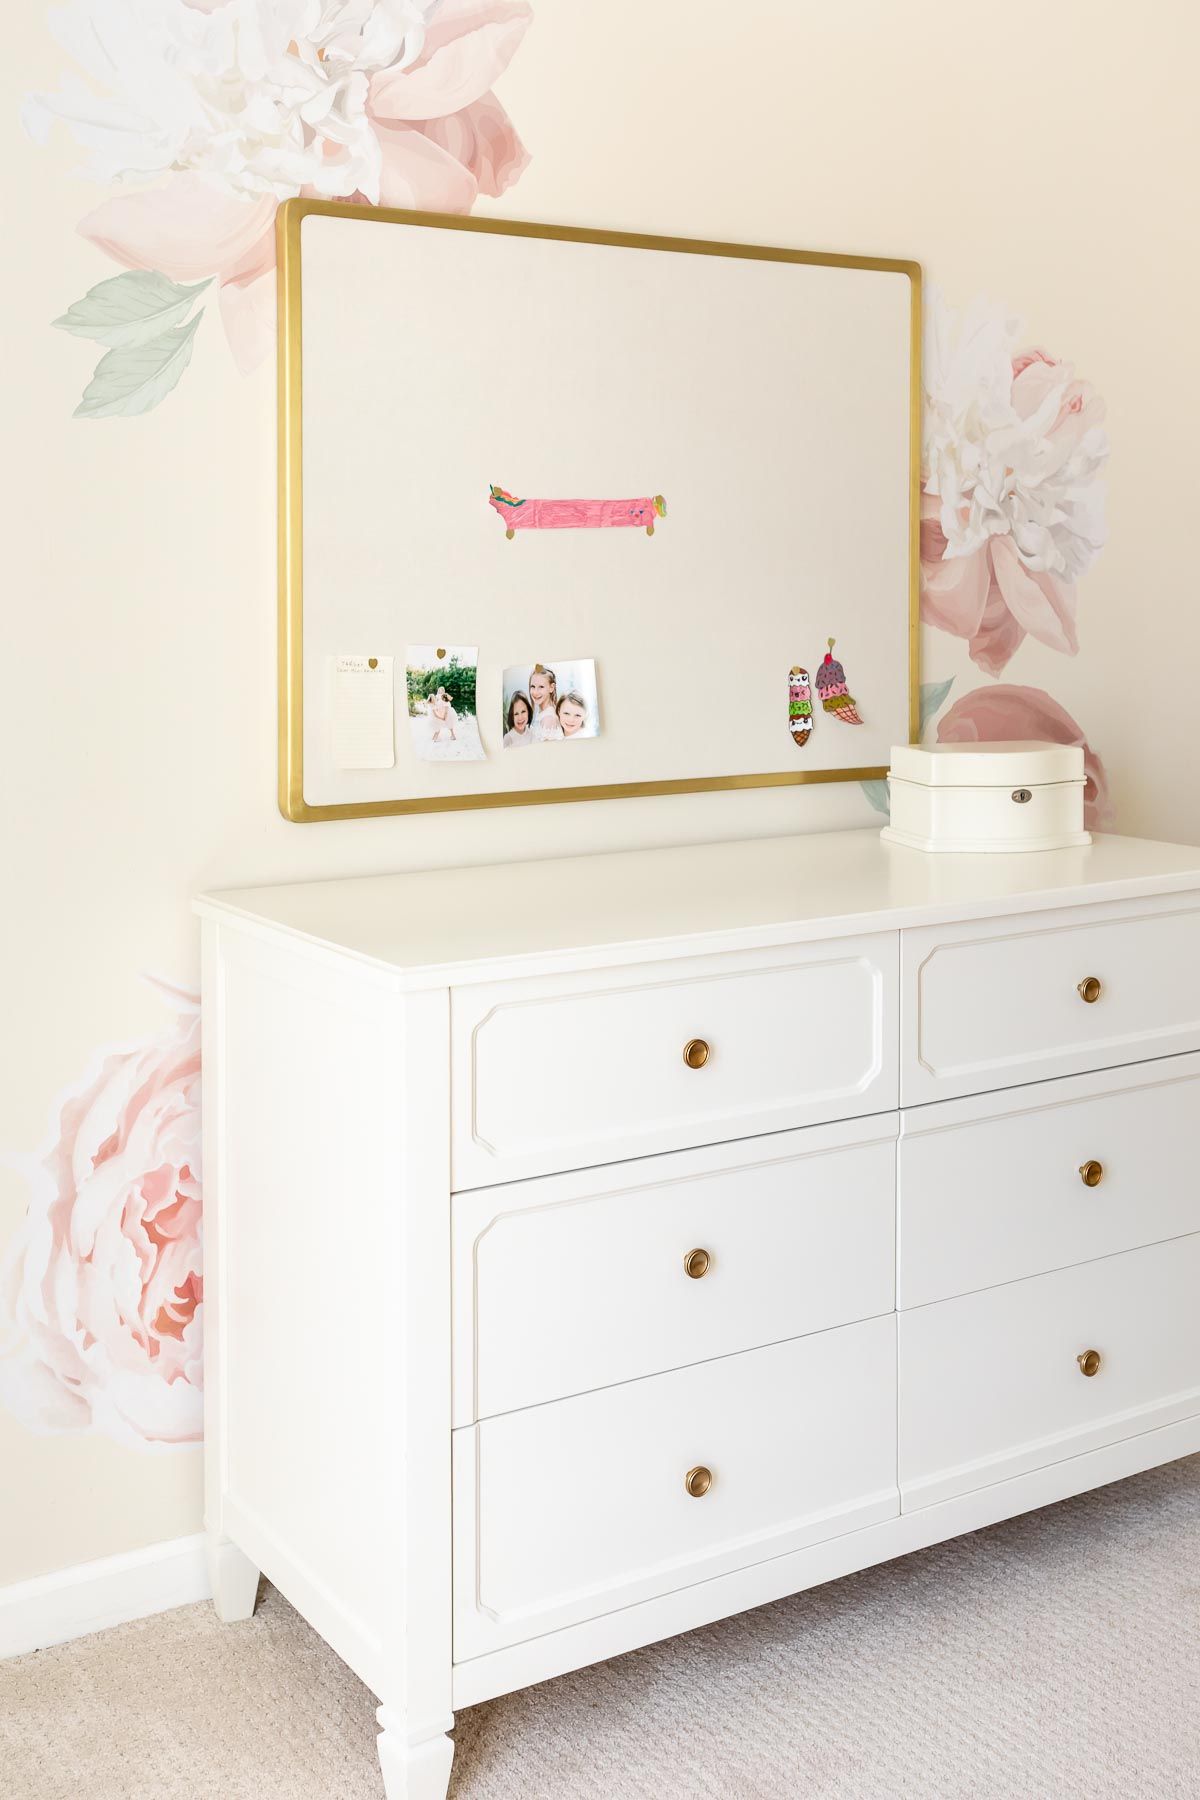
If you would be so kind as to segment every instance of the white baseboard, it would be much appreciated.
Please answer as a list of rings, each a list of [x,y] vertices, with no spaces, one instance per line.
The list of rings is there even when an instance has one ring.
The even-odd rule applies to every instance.
[[[0,1659],[22,1654],[210,1597],[211,1592],[206,1562],[204,1534],[197,1534],[88,1563],[80,1564],[0,1589]]]

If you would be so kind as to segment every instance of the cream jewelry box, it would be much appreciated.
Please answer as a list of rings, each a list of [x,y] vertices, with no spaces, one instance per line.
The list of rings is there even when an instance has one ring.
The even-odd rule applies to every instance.
[[[1091,839],[1083,824],[1085,777],[1082,747],[1030,741],[1003,743],[946,744],[892,747],[889,777],[891,819],[880,835],[887,841],[929,852],[999,852],[1038,851],[1090,844]]]

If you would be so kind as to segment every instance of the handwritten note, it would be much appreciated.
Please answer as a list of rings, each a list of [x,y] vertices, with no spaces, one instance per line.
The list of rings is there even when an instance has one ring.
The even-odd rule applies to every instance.
[[[332,757],[338,770],[361,770],[393,768],[395,761],[393,725],[393,657],[342,655],[331,659],[333,688],[331,715]]]

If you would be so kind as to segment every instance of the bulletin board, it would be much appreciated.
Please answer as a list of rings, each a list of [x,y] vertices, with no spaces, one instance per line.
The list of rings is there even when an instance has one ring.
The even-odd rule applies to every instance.
[[[920,387],[920,270],[912,262],[293,200],[279,207],[280,807],[287,818],[302,821],[882,777],[892,744],[916,739]],[[405,677],[412,646],[469,646],[477,654],[475,759],[424,760],[417,735],[437,726]],[[391,677],[390,765],[347,768],[344,672],[351,658]],[[513,673],[558,663],[579,697],[574,737],[553,738],[552,695],[542,742],[508,734]],[[796,669],[810,677],[798,707]]]

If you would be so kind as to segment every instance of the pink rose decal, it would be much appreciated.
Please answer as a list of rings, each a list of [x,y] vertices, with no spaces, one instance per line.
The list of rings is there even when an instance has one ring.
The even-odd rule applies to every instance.
[[[156,983],[175,1015],[165,1031],[134,1047],[103,1052],[92,1075],[63,1097],[54,1141],[42,1160],[32,1165],[30,1209],[9,1250],[0,1281],[0,1395],[31,1428],[47,1431],[100,1431],[125,1444],[175,1446],[200,1442],[202,1435],[202,1343],[203,1293],[200,1138],[200,1029],[198,999]]]
[[[1062,654],[1077,654],[1076,584],[1105,541],[1101,471],[1108,454],[1103,403],[1069,366],[1041,349],[1016,349],[1016,328],[1003,312],[978,302],[961,317],[950,311],[935,290],[929,302],[925,356],[924,462],[921,535],[922,619],[968,642],[970,658],[987,673],[1000,676],[1027,634]]]
[[[1084,820],[1088,830],[1104,830],[1115,819],[1104,765],[1071,715],[1046,692],[1030,687],[999,685],[975,689],[960,698],[937,722],[938,742],[1004,742],[1035,740],[1083,746],[1086,778]]]
[[[239,368],[248,372],[270,351],[274,337],[274,220],[278,201],[295,195],[425,210],[468,212],[480,193],[497,198],[519,177],[529,159],[509,116],[492,90],[523,39],[533,13],[528,0],[265,0],[160,0],[148,10],[121,0],[70,0],[53,18],[56,36],[93,85],[68,76],[58,93],[33,97],[24,108],[27,127],[40,142],[60,118],[89,153],[87,173],[121,190],[86,215],[78,229],[128,273],[102,282],[55,323],[109,347],[77,411],[88,418],[141,413],[158,404],[187,367],[199,318],[195,297],[216,280],[222,324]]]

